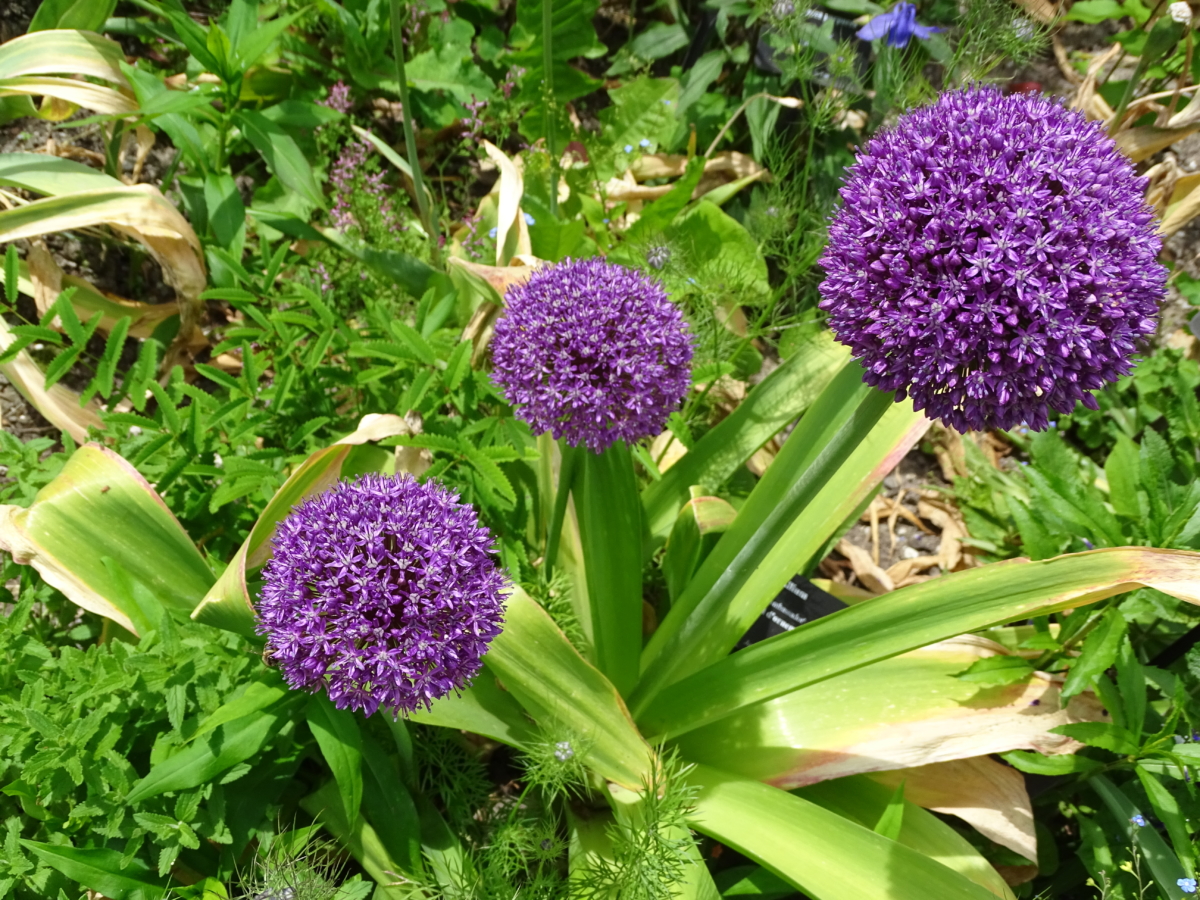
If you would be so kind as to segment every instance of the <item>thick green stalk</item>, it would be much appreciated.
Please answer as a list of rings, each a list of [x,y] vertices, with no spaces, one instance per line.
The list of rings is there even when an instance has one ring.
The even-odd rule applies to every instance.
[[[597,667],[623,696],[627,696],[637,680],[642,643],[642,514],[631,454],[624,441],[618,441],[599,455],[581,447],[576,449],[575,473],[572,487],[578,518],[591,611],[594,652]]]
[[[562,458],[559,481],[551,517],[548,523],[544,567],[545,577],[549,582],[556,559],[568,500],[574,478],[575,465],[578,455],[587,451],[574,448],[563,441],[560,443]]]
[[[549,203],[551,214],[557,218],[558,201],[559,159],[556,135],[556,121],[557,103],[554,91],[553,66],[552,21],[553,0],[542,0],[542,19],[543,33],[544,101],[546,121],[546,145],[550,160],[550,190]]]
[[[429,199],[425,188],[413,125],[413,112],[406,77],[401,8],[401,0],[390,0],[393,46],[403,117],[403,128],[408,158],[420,216],[430,242],[432,260],[436,266],[440,259],[438,231],[432,215]]]

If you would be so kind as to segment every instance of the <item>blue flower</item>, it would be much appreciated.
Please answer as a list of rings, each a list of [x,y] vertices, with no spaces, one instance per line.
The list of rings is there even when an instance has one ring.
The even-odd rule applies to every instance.
[[[490,238],[495,239],[497,235],[498,231],[497,227],[493,227],[489,229],[488,234]]]
[[[1143,815],[1139,814],[1135,814],[1129,821],[1138,828],[1147,826],[1147,822]]]
[[[628,144],[624,146],[624,152],[628,154],[633,152],[633,145]]]
[[[1181,878],[1177,880],[1177,886],[1181,889],[1183,893],[1194,894],[1197,892],[1197,880],[1194,878]]]
[[[919,39],[926,40],[943,29],[919,25],[916,21],[916,8],[912,3],[902,0],[886,13],[876,16],[865,26],[856,33],[860,39],[870,41],[886,37],[888,46],[895,47],[905,47],[914,35]]]
[[[639,146],[644,149],[650,147],[651,143],[649,139],[644,138],[639,141]]]
[[[527,213],[523,213],[523,217],[525,222],[528,226],[533,226],[536,222],[535,218],[531,214]]]

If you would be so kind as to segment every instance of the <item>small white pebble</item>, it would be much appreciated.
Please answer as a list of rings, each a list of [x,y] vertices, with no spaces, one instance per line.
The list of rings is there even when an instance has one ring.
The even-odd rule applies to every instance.
[[[916,548],[910,546],[906,546],[901,550],[900,554],[903,559],[916,559],[920,554]]]

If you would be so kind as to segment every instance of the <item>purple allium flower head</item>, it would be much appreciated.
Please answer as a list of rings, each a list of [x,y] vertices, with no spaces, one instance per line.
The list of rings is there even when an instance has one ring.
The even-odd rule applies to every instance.
[[[420,483],[411,477],[368,474],[352,482],[346,480],[298,504],[280,525],[273,540],[274,555],[264,570],[264,585],[258,607],[258,632],[266,635],[269,652],[291,687],[314,692],[324,689],[337,707],[373,713],[381,707],[395,714],[409,713],[467,684],[478,671],[489,641],[501,631],[503,577],[491,556],[491,534],[479,523],[474,510],[437,482]]]
[[[1166,270],[1155,260],[1162,244],[1143,196],[1144,182],[1098,124],[1038,94],[1003,94],[991,87],[944,93],[936,104],[904,114],[893,128],[872,139],[849,172],[822,264],[828,274],[820,289],[835,334],[865,366],[867,383],[913,398],[915,407],[961,431],[1027,425],[1036,430],[1047,428],[1050,408],[1068,414],[1078,401],[1097,409],[1092,391],[1128,372],[1138,342],[1154,331],[1157,303],[1164,295]]]
[[[911,3],[903,0],[887,12],[876,16],[855,34],[859,39],[870,41],[886,37],[888,46],[905,48],[913,36],[921,40],[927,40],[934,34],[940,32],[941,28],[919,25],[916,20],[916,7]]]
[[[494,378],[519,416],[537,432],[550,431],[556,439],[562,437],[573,446],[584,445],[599,454],[616,440],[635,441],[658,433],[689,390],[692,346],[684,317],[658,284],[643,274],[599,258],[565,261],[537,270],[526,284],[508,290],[505,311],[496,326],[493,342]]]

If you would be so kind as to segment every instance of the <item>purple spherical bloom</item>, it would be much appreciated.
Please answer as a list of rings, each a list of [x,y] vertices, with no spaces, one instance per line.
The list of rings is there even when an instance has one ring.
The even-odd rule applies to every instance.
[[[616,440],[634,441],[660,433],[670,413],[677,408],[689,389],[692,346],[684,318],[657,283],[638,272],[597,258],[566,261],[537,270],[526,284],[508,290],[505,311],[496,326],[493,342],[494,378],[519,416],[537,432],[550,431],[553,436],[600,453]]]
[[[1129,372],[1137,344],[1156,329],[1157,302],[1164,296],[1166,270],[1155,260],[1162,244],[1143,196],[1144,182],[1098,124],[1038,94],[1003,95],[990,87],[944,93],[935,105],[906,113],[893,128],[872,139],[850,171],[822,262],[828,276],[819,289],[834,332],[864,365],[868,384],[912,398],[917,408],[961,431],[1028,425],[1037,431],[1048,427],[1050,409],[1069,414],[1079,401],[1096,410],[1093,391]]]
[[[374,713],[380,706],[396,715],[413,711],[467,684],[478,671],[489,641],[501,631],[503,578],[492,557],[490,532],[479,523],[474,510],[436,482],[419,483],[409,475],[392,477],[369,473],[353,482],[345,481],[298,504],[280,525],[273,540],[274,554],[266,567],[258,610],[258,632],[267,636],[268,652],[291,687],[314,692],[324,689],[336,707]]]
[[[887,12],[876,16],[855,34],[859,39],[870,41],[886,37],[888,46],[895,47],[906,47],[913,36],[925,41],[943,29],[920,25],[916,21],[916,7],[911,3],[903,0]]]

